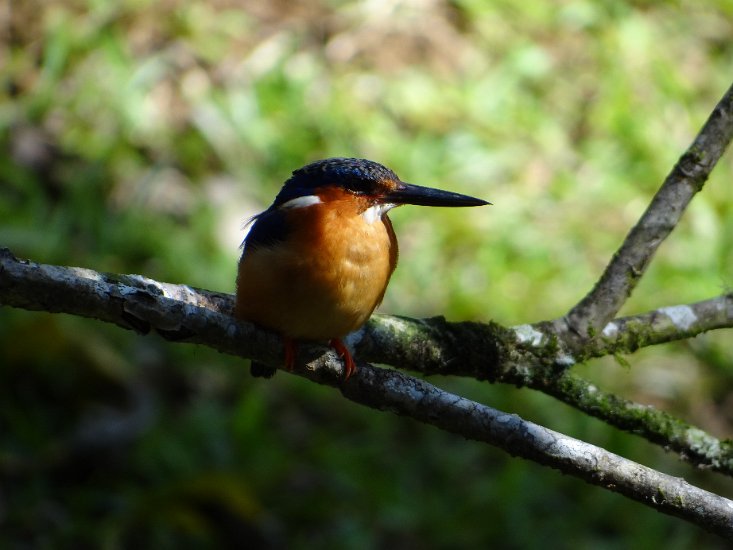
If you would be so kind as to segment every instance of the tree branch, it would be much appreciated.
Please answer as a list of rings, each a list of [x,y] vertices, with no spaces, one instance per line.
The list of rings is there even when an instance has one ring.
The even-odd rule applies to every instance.
[[[349,399],[372,407],[405,415],[465,437],[498,446],[511,454],[538,462],[643,503],[661,512],[680,517],[727,538],[733,539],[733,502],[693,486],[681,479],[666,475],[589,444],[526,421],[515,415],[508,414],[443,391],[425,382],[394,371],[379,369],[359,363],[359,372],[354,384],[346,384],[341,392]]]
[[[642,216],[632,229],[590,293],[568,312],[564,320],[572,332],[582,338],[598,333],[617,313],[631,294],[659,246],[675,227],[693,197],[702,187],[733,137],[733,86],[724,95],[691,145],[674,167]]]
[[[467,376],[534,389],[554,397],[568,405],[677,453],[688,462],[733,476],[733,446],[663,411],[604,392],[589,382],[569,372],[567,366],[590,358],[634,351],[643,347],[691,337],[706,331],[733,326],[733,300],[729,294],[689,305],[665,307],[644,314],[617,319],[608,326],[607,337],[587,341],[586,347],[570,353],[550,321],[506,329],[495,324],[463,323],[448,323],[442,318],[420,320],[380,315],[374,316],[366,326],[352,336],[359,356],[365,360],[393,365],[427,374]]]
[[[696,465],[709,468],[728,475],[733,475],[733,442],[716,438],[702,430],[653,407],[633,402],[603,391],[588,381],[568,372],[552,379],[536,377],[530,387],[555,397],[559,400],[622,430],[638,435],[669,450],[679,453],[681,457]]]
[[[616,319],[608,323],[603,329],[599,337],[588,341],[582,348],[583,357],[597,357],[620,353],[631,353],[642,347],[690,338],[711,330],[733,327],[733,293],[727,293],[714,298],[686,305],[667,306],[645,313]]]
[[[527,387],[546,393],[575,408],[674,451],[690,462],[733,476],[733,448],[728,444],[662,411],[603,392],[589,382],[566,371],[568,364],[608,354],[633,351],[638,348],[695,335],[707,330],[733,326],[730,296],[723,296],[687,306],[674,306],[616,320],[605,341],[590,340],[582,355],[572,356],[561,345],[551,323],[545,322],[508,329],[494,323],[450,323],[439,317],[423,320],[383,315],[374,315],[366,326],[348,337],[347,342],[360,359],[429,374],[463,376]],[[230,340],[221,340],[216,332],[208,333],[209,322],[204,318],[214,312],[230,315],[233,305],[232,295],[154,281],[138,275],[109,275],[85,269],[21,262],[6,250],[0,248],[0,303],[33,310],[64,312],[98,319],[143,333],[154,329],[169,340],[186,339],[189,334],[197,334],[222,351],[280,365],[283,357],[280,338],[245,323],[237,330],[243,331],[234,349]],[[100,304],[98,296],[101,287],[111,293],[109,303]],[[669,311],[681,312],[688,308],[697,318],[693,321],[689,314],[669,316]],[[188,312],[196,314],[183,325],[177,319]],[[151,300],[147,295],[152,294],[161,300]],[[681,325],[679,319],[691,321]]]
[[[360,361],[358,373],[345,384],[341,382],[341,363],[333,352],[317,346],[302,347],[297,364],[306,365],[297,372],[316,382],[340,388],[345,397],[376,409],[393,411],[466,437],[498,446],[510,453],[541,463],[646,504],[662,512],[685,519],[703,528],[733,539],[733,502],[594,446],[444,391],[428,383],[391,370],[379,369]],[[154,329],[166,337],[209,346],[222,352],[252,358],[275,366],[282,363],[282,347],[278,338],[247,323],[239,322],[230,316],[231,298],[223,294],[200,292],[189,287],[160,283],[143,277],[104,274],[84,269],[59,267],[19,261],[6,250],[0,250],[0,304],[28,309],[70,313],[98,319],[143,332]],[[461,360],[448,355],[450,348],[442,348],[442,361],[449,365]],[[472,357],[485,366],[487,358],[484,354]],[[505,359],[501,353],[495,353],[494,359]],[[503,328],[505,335],[514,333]]]

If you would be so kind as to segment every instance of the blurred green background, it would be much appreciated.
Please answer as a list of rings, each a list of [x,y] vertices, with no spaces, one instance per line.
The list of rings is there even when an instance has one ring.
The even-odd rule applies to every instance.
[[[560,316],[586,292],[733,78],[733,2],[413,0],[395,1],[55,1],[25,0],[0,7],[0,244],[32,260],[126,273],[232,292],[244,220],[266,207],[293,168],[327,156],[360,156],[383,162],[407,181],[482,196],[495,206],[467,211],[404,207],[391,215],[401,243],[401,261],[380,312],[517,324]],[[0,547],[194,548],[221,547],[272,548],[650,548],[723,547],[723,542],[687,524],[582,482],[403,418],[360,408],[333,391],[281,373],[270,382],[249,378],[245,361],[72,317],[1,309],[0,316]],[[657,406],[722,437],[730,436],[733,418],[733,348],[730,330],[641,352],[622,361],[600,360],[577,367],[579,373],[626,397]],[[732,161],[727,155],[660,253],[623,313],[709,298],[729,289],[733,278]],[[695,470],[639,438],[612,429],[538,393],[462,380],[431,378],[443,387],[586,440],[731,497],[733,484],[723,476]]]

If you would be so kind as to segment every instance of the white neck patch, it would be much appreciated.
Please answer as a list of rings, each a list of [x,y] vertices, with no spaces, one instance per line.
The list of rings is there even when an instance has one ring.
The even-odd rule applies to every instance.
[[[386,203],[384,204],[376,204],[366,209],[361,215],[368,224],[372,224],[377,221],[381,219],[388,211],[397,206],[396,204]]]
[[[322,203],[322,201],[319,196],[315,195],[307,195],[294,198],[280,205],[280,208],[301,208],[317,204]]]

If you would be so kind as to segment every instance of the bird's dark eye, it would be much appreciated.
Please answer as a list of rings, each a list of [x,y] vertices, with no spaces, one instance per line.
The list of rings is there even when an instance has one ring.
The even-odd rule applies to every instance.
[[[347,190],[357,195],[373,195],[377,194],[379,186],[376,182],[370,180],[358,179],[351,179],[342,183],[343,187]]]

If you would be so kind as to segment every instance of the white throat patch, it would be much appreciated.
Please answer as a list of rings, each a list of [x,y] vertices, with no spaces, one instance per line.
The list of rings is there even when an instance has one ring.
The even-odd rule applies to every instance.
[[[361,215],[368,224],[372,224],[377,221],[381,219],[388,211],[397,206],[396,204],[386,203],[384,204],[376,204],[366,209]]]
[[[281,205],[280,204],[280,208],[300,208],[322,203],[322,201],[319,196],[315,195],[307,195],[305,196],[297,197],[286,202]]]

